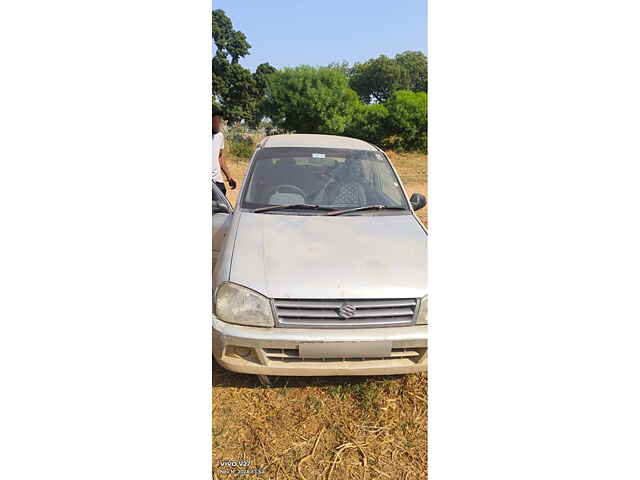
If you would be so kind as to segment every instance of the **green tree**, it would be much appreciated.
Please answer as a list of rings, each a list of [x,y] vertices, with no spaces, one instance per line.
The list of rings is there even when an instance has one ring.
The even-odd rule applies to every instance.
[[[379,58],[372,59],[360,64],[355,64],[352,68],[349,83],[350,87],[357,92],[363,103],[367,104],[373,101],[381,103],[388,99],[396,90],[409,89],[410,85],[410,80],[407,71],[394,59],[381,55]]]
[[[349,79],[351,76],[353,70],[349,63],[349,62],[342,60],[344,61],[338,62],[334,62],[328,65],[328,68],[338,71],[342,73]]]
[[[286,68],[271,74],[264,105],[266,114],[277,128],[299,133],[343,134],[359,104],[357,94],[348,87],[347,78],[341,72],[325,67],[316,68],[309,66],[301,66],[294,68]]]
[[[269,85],[269,80],[271,75],[276,72],[276,69],[268,63],[263,63],[257,67],[253,77],[255,84],[256,105],[253,116],[248,121],[251,127],[256,128],[262,123],[267,114],[265,110],[265,103],[264,101],[266,92]]]
[[[249,52],[251,46],[248,42],[244,33],[233,29],[232,23],[223,10],[218,9],[212,12],[212,34],[217,50],[222,53],[225,57],[230,56],[232,65],[238,63],[240,58],[246,56]]]
[[[366,141],[382,147],[386,147],[389,128],[389,112],[384,104],[370,104],[368,105],[360,104],[355,111],[351,121],[345,131],[346,135]]]
[[[235,123],[252,117],[256,108],[256,86],[253,76],[249,70],[237,64],[231,64],[228,68],[224,79],[226,83],[225,92],[221,98],[224,117],[231,123]]]
[[[389,129],[388,133],[392,140],[388,141],[388,146],[402,150],[416,150],[427,151],[427,96],[426,92],[414,92],[405,90],[401,90],[394,93],[384,104],[389,113],[388,120]]]
[[[405,51],[395,56],[395,60],[406,72],[408,79],[408,89],[414,91],[414,92],[427,91],[428,75],[428,59],[421,51]]]
[[[254,74],[239,64],[239,59],[247,55],[251,47],[243,33],[234,29],[231,21],[223,10],[213,10],[212,15],[212,35],[216,48],[216,52],[212,60],[212,87],[213,93],[212,104],[223,111],[226,119],[232,124],[243,120],[253,123],[259,115],[259,108],[268,83],[267,78],[275,69],[266,63],[259,66]]]
[[[269,76],[277,71],[276,69],[268,63],[263,63],[258,66],[254,75],[256,82],[257,87],[264,93],[268,87],[269,81]]]

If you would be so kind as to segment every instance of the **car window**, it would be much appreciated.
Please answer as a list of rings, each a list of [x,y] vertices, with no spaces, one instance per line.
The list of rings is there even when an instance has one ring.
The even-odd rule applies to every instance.
[[[261,148],[256,154],[250,170],[247,175],[246,186],[241,203],[243,208],[255,209],[270,206],[297,203],[309,203],[336,208],[348,208],[376,204],[392,207],[408,208],[398,179],[385,156],[381,152],[362,150],[315,148],[274,148]]]
[[[402,203],[403,195],[396,177],[393,171],[383,162],[363,162],[363,172],[369,181],[386,196],[391,199],[394,205],[399,205]]]

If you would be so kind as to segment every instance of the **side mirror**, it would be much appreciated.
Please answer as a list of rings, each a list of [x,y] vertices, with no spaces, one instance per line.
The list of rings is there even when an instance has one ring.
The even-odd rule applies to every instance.
[[[224,202],[220,202],[216,200],[215,199],[212,203],[212,214],[221,213],[225,213],[229,214],[230,213],[230,209],[229,208]]]
[[[413,193],[410,199],[410,202],[414,211],[415,211],[422,209],[426,204],[426,200],[425,196],[419,193]]]

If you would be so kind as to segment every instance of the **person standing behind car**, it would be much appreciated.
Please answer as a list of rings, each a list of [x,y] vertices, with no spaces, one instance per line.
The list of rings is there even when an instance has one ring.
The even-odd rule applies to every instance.
[[[212,114],[212,132],[213,154],[213,160],[212,175],[213,181],[226,196],[226,189],[222,173],[226,177],[230,187],[232,190],[236,188],[236,182],[229,173],[229,171],[223,156],[224,142],[224,136],[221,130],[222,122],[222,118],[219,112],[214,111]]]

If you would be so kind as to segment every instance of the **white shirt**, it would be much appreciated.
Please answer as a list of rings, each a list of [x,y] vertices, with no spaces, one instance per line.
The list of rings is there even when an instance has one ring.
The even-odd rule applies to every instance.
[[[219,161],[220,152],[224,149],[224,137],[222,132],[217,132],[219,133],[213,135],[213,154],[212,175],[213,181],[221,183],[224,182],[220,166]]]

